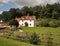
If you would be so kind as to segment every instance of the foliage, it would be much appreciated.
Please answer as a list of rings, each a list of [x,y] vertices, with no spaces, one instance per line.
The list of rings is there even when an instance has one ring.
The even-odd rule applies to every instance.
[[[4,35],[4,39],[2,38],[3,41],[1,41],[1,39],[0,39],[1,43],[0,43],[0,46],[5,46],[5,45],[7,46],[10,45],[11,46],[14,44],[12,43],[14,41],[15,42],[15,40],[17,40],[17,42],[22,40],[23,38],[25,41],[22,42],[25,42],[26,40],[28,40],[28,39],[32,39],[31,37],[33,37],[33,40],[32,41],[36,39],[34,38],[36,36],[36,37],[39,37],[37,39],[41,40],[41,41],[39,41],[40,44],[43,44],[43,46],[47,45],[46,46],[60,46],[60,44],[59,44],[60,42],[59,42],[60,40],[59,39],[60,39],[60,35],[59,34],[60,34],[60,27],[57,27],[57,28],[52,28],[52,27],[33,27],[32,29],[31,27],[21,27],[23,29],[23,32],[20,32],[20,31],[9,31],[9,29],[1,30],[4,34],[3,35]],[[11,40],[10,41],[9,40],[4,41],[5,38],[11,38],[14,39],[11,43]],[[18,44],[18,46],[20,45],[21,46],[21,44],[24,44],[22,43],[20,44],[20,41],[19,44],[17,43]],[[26,46],[28,46],[29,43],[27,43],[27,45]],[[40,45],[36,45],[36,46],[40,46]],[[22,45],[22,46],[25,46],[25,45]],[[34,33],[35,35],[33,35]],[[28,42],[30,42],[29,40]],[[16,45],[16,43],[14,45]],[[45,43],[47,43],[46,45]],[[18,39],[15,38],[18,38]],[[35,33],[35,32],[37,32]],[[38,33],[36,34],[36,33]],[[28,39],[27,38],[28,37]],[[3,44],[3,43],[5,43]],[[34,37],[33,37],[34,36]],[[18,40],[19,39],[19,40]],[[6,41],[7,41],[7,42]],[[9,41],[9,42],[8,41]],[[32,46],[32,45],[31,45]],[[35,45],[34,46],[35,46]],[[41,45],[42,46],[42,45]]]
[[[9,23],[10,26],[14,26],[18,27],[19,25],[19,23],[14,19],[12,20],[10,20]]]
[[[57,27],[58,25],[59,24],[55,21],[50,21],[49,24],[50,27]]]
[[[48,21],[39,21],[40,28],[41,27],[48,27]]]
[[[58,3],[53,4],[51,5],[52,4],[48,4],[45,6],[40,6],[42,5],[38,6],[32,7],[25,6],[20,9],[18,8],[12,8],[8,11],[4,11],[1,15],[3,16],[1,16],[2,18],[1,19],[5,21],[12,20],[10,19],[15,19],[16,17],[20,17],[24,15],[24,16],[27,15],[28,12],[30,15],[35,15],[37,19],[40,18],[47,18],[60,19],[60,4]]]
[[[54,38],[52,38],[53,34],[51,33],[50,32],[47,36],[47,46],[53,46],[54,42],[53,43]]]
[[[41,41],[40,40],[39,36],[34,32],[30,37],[29,42],[32,44],[40,44]]]
[[[0,43],[1,41],[0,46],[36,46],[28,43],[25,43],[23,42],[10,39],[5,39],[7,38],[0,37]]]
[[[60,27],[60,20],[52,19],[38,19],[37,21],[37,25],[41,27]]]
[[[33,15],[36,16],[37,21],[38,19],[42,18],[42,19],[48,19],[48,20],[40,20],[37,23],[37,25],[42,27],[49,27],[49,26],[54,27],[55,26],[56,27],[56,26],[60,26],[60,22],[58,22],[58,19],[60,21],[60,4],[59,3],[56,3],[51,5],[51,4],[47,4],[46,6],[41,6],[40,4],[39,6],[29,7],[28,6],[25,6],[20,9],[19,8],[11,8],[9,11],[5,11],[2,14],[0,14],[0,19],[5,21],[9,21],[16,18],[16,17],[26,16],[29,13],[30,16],[32,16]],[[49,19],[49,18],[54,22],[52,22]],[[56,20],[53,20],[53,19],[56,19]],[[56,21],[57,20],[57,21]],[[17,25],[17,24],[16,24]]]

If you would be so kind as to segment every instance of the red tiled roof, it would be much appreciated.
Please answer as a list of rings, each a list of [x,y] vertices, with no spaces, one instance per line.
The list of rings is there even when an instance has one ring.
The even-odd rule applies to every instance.
[[[15,19],[19,22],[21,20],[35,20],[37,18],[34,16],[22,16],[21,18],[17,18]]]

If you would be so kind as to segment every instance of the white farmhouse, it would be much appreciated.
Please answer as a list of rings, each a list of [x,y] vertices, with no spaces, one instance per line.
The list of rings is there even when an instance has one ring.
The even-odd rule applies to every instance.
[[[15,19],[19,22],[19,26],[24,26],[31,27],[35,27],[36,25],[36,18],[33,14],[33,16],[26,15],[28,16],[22,16],[21,18],[17,18]]]

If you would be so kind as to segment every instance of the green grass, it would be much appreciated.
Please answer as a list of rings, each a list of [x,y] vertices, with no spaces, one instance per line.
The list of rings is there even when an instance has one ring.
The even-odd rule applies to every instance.
[[[51,27],[32,27],[34,28],[28,27],[22,27],[23,31],[33,33],[31,32],[35,32],[40,35],[41,40],[43,40],[41,37],[47,38],[49,36],[49,32],[50,33],[54,34],[51,36],[54,40],[53,39],[53,43],[58,43],[59,45],[60,46],[60,27],[55,28]],[[44,36],[41,35],[44,34]],[[46,38],[45,41],[47,40]]]
[[[60,27],[55,28],[51,27],[21,27],[24,33],[21,34],[24,34],[26,32],[31,32],[29,33],[35,32],[39,34],[47,34],[52,33],[54,35],[52,36],[54,39],[54,43],[57,43],[55,42],[60,43]],[[3,38],[0,37],[0,46],[43,46],[41,45],[34,45],[27,43],[22,42],[9,39]],[[16,31],[16,33],[17,33],[17,32]],[[19,31],[19,33],[20,33],[20,32]]]
[[[60,27],[55,28],[51,27],[32,27],[34,28],[28,27],[22,27],[23,31],[33,33],[31,32],[36,32],[38,34],[42,37],[41,33],[42,34],[46,35],[45,37],[45,39],[47,35],[48,37],[49,32],[50,33],[54,34],[52,36],[56,41],[54,42],[58,41],[60,44]]]
[[[30,27],[22,27],[23,31],[31,32],[42,33],[50,33],[48,32],[55,34],[60,34],[60,27],[55,28],[51,27],[32,27],[34,28]]]
[[[33,45],[31,44],[18,41],[13,40],[0,37],[0,46],[36,46],[38,45]]]

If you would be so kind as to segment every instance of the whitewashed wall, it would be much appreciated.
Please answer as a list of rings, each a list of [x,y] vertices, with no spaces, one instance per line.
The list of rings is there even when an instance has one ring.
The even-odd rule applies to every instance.
[[[25,22],[29,23],[28,24],[28,27],[34,27],[35,25],[35,21],[33,20],[29,21],[31,20],[20,20],[19,22],[19,26],[25,26]],[[31,25],[30,26],[30,24],[31,24]]]

